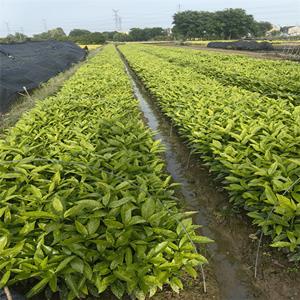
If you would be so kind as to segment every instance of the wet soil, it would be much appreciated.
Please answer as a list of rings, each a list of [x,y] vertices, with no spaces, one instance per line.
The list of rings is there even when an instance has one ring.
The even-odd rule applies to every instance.
[[[199,211],[195,217],[195,222],[204,226],[200,232],[216,241],[208,246],[206,256],[211,264],[205,269],[207,274],[208,294],[203,294],[203,283],[201,278],[195,281],[189,279],[184,291],[178,296],[166,290],[153,299],[220,299],[224,300],[261,299],[300,299],[300,274],[298,266],[289,263],[284,255],[276,251],[271,251],[267,245],[268,241],[263,241],[263,246],[259,253],[258,276],[254,279],[254,267],[258,243],[257,234],[257,228],[253,226],[243,211],[238,212],[234,211],[228,200],[228,196],[214,180],[207,168],[202,165],[199,156],[191,156],[189,150],[184,141],[171,126],[169,120],[161,113],[155,100],[144,87],[142,83],[127,64],[125,58],[121,55],[126,67],[128,74],[131,79],[135,97],[139,100],[141,110],[147,125],[158,134],[154,137],[161,140],[166,149],[164,157],[167,171],[172,175],[174,181],[181,183],[180,195],[185,209]]]

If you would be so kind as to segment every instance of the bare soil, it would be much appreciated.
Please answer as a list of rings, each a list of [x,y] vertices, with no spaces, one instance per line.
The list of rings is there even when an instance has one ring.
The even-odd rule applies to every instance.
[[[184,290],[177,294],[167,287],[162,291],[159,292],[151,299],[156,300],[205,300],[209,299],[216,300],[222,300],[218,286],[211,269],[206,270],[207,287],[207,291],[205,294],[203,291],[203,280],[199,277],[195,280],[189,277],[181,278],[184,285]]]

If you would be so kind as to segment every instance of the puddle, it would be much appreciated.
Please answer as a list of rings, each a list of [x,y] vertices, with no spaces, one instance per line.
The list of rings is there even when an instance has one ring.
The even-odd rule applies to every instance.
[[[246,247],[249,242],[247,224],[245,224],[235,216],[229,226],[217,221],[220,209],[228,205],[228,200],[225,193],[218,191],[217,186],[210,177],[207,169],[201,166],[199,161],[194,158],[189,159],[190,154],[187,147],[170,126],[169,122],[158,109],[145,89],[130,68],[121,53],[128,74],[131,80],[135,97],[139,100],[140,108],[143,113],[146,124],[153,130],[157,132],[154,139],[159,139],[165,147],[165,159],[167,170],[172,176],[175,181],[181,183],[181,193],[185,201],[184,206],[189,210],[196,210],[198,213],[195,218],[197,224],[203,225],[201,233],[215,240],[215,243],[208,245],[207,256],[214,273],[222,300],[241,300],[260,299],[259,293],[251,283],[253,279],[248,276],[246,268],[248,268],[242,261],[240,255],[240,249],[245,245],[241,245],[240,240],[244,244],[246,240]],[[245,229],[243,233],[243,226]]]

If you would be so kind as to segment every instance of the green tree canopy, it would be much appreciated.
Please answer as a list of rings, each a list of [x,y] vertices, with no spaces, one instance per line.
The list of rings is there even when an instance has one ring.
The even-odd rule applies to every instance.
[[[12,43],[23,42],[29,40],[30,40],[29,37],[22,33],[18,32],[14,33],[16,34],[10,34],[3,38],[0,38],[0,43]]]
[[[74,29],[70,31],[69,36],[69,37],[74,38],[81,37],[85,35],[87,35],[91,33],[89,30],[81,29]]]
[[[265,29],[266,23],[271,24],[267,22],[256,22],[252,15],[247,14],[245,10],[239,8],[235,9],[232,8],[214,12],[200,11],[184,11],[175,14],[173,18],[173,34],[186,38],[208,38],[235,39],[247,36],[265,33]]]
[[[256,22],[255,31],[255,36],[260,37],[264,37],[268,31],[272,29],[273,27],[271,23],[269,22],[265,22],[261,21],[263,22]]]
[[[129,34],[130,40],[135,41],[144,41],[155,40],[157,36],[158,37],[166,36],[168,35],[167,31],[160,27],[155,27],[151,28],[143,28],[145,29],[137,28],[131,28]]]
[[[88,35],[88,39],[90,42],[90,44],[100,44],[105,43],[106,40],[104,35],[102,33],[98,32],[92,32],[92,33]]]
[[[82,44],[100,44],[105,43],[106,39],[106,37],[104,33],[96,32],[92,32],[88,30],[84,29],[74,29],[70,31],[69,35],[69,39],[74,42]]]
[[[104,37],[105,35],[106,40],[111,41],[115,40],[114,39],[114,35],[119,32],[115,31],[105,31],[104,33],[103,31]]]
[[[130,36],[126,33],[116,32],[113,36],[113,41],[120,42],[125,42],[130,41]]]
[[[39,34],[33,35],[33,40],[44,40],[51,39],[62,40],[66,40],[67,38],[67,36],[62,28],[58,27],[58,28],[51,29],[46,32],[43,32]]]
[[[227,39],[236,39],[253,34],[255,31],[255,25],[256,23],[252,15],[247,15],[245,10],[241,9],[234,9],[230,8],[225,10],[216,12],[216,19],[219,25],[220,25],[219,30],[220,37]]]
[[[174,23],[173,32],[174,34],[181,35],[186,38],[200,38],[209,37],[213,36],[217,34],[217,21],[214,13],[202,11],[184,11],[174,15],[174,20],[173,25]]]
[[[129,35],[130,35],[133,41],[146,41],[146,33],[144,29],[138,28],[133,28],[131,29],[130,30]]]

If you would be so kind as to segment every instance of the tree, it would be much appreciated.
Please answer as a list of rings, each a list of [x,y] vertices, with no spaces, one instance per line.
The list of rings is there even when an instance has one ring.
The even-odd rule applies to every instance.
[[[184,11],[174,15],[173,25],[174,23],[173,32],[176,36],[180,36],[186,38],[202,38],[206,39],[213,38],[219,38],[221,29],[220,31],[221,26],[220,21],[217,17],[216,13],[204,11]]]
[[[104,33],[96,32],[90,32],[89,30],[81,29],[74,29],[70,31],[69,35],[69,39],[74,42],[82,44],[100,44],[105,43],[106,39],[107,39],[105,34]]]
[[[130,41],[130,36],[126,33],[116,32],[113,36],[113,41],[118,42],[123,42]]]
[[[168,30],[164,30],[164,31],[163,35],[156,35],[155,38],[154,36],[152,40],[157,41],[165,41],[172,40],[173,38],[171,34],[169,34]]]
[[[71,38],[76,38],[81,37],[87,35],[91,33],[89,30],[81,29],[74,29],[70,31],[69,36]]]
[[[183,11],[185,12],[180,12],[175,14],[173,17],[173,22],[174,26],[173,29],[173,33],[177,36],[182,36],[185,38],[195,38],[200,37],[199,31],[200,13],[201,12],[195,11]]]
[[[14,35],[12,34],[7,35],[4,39],[3,37],[0,42],[3,43],[13,43],[22,42],[30,40],[29,37],[22,33],[16,32]]]
[[[89,30],[81,29],[75,29],[71,30],[68,36],[69,40],[70,40],[76,43],[80,43],[84,44],[87,38],[91,33]]]
[[[103,32],[103,36],[104,35],[106,40],[111,41],[115,40],[114,39],[114,35],[119,32],[115,31],[111,31],[113,32]]]
[[[235,9],[230,8],[225,10],[216,12],[216,17],[220,24],[219,31],[220,36],[225,39],[237,39],[253,34],[255,31],[255,27],[256,23],[252,15],[247,15],[245,10],[239,8]]]
[[[155,27],[151,28],[143,28],[145,29],[137,28],[131,28],[129,34],[130,40],[135,41],[144,41],[155,40],[157,36],[158,37],[166,36],[168,35],[167,31],[160,27]]]
[[[92,32],[92,33],[88,35],[88,39],[90,44],[101,44],[105,43],[106,40],[104,35],[102,33],[98,32]]]
[[[129,34],[130,36],[133,41],[146,41],[147,39],[146,40],[146,35],[145,30],[138,28],[131,28]]]
[[[50,36],[50,38],[58,40],[66,40],[67,38],[67,36],[64,31],[61,27],[57,27],[59,28],[52,29],[48,31],[48,33]]]
[[[32,39],[35,40],[46,40],[51,38],[49,34],[47,33],[49,32],[41,32],[43,33],[35,34],[34,34]]]
[[[33,35],[33,40],[45,40],[50,39],[63,40],[67,40],[67,36],[62,28],[58,27],[47,31],[48,32],[43,32],[39,34]]]
[[[25,34],[18,32],[16,32],[15,35],[15,40],[19,42],[23,42],[28,40],[28,38]]]
[[[271,23],[270,22],[266,22],[260,21],[262,22],[256,22],[255,26],[255,30],[254,35],[257,37],[263,37],[267,35],[265,34],[273,28],[273,27]]]
[[[165,33],[164,29],[160,27],[154,27],[152,28],[147,28],[143,29],[145,36],[145,37],[147,41],[149,40],[153,40],[155,37],[164,35]]]
[[[254,19],[252,15],[248,15],[245,10],[239,8],[235,9],[230,8],[222,11],[211,12],[203,11],[187,11],[176,13],[173,17],[173,33],[176,37],[187,38],[196,38],[215,39],[219,38],[226,39],[238,39],[246,36],[253,35],[259,30],[263,31],[263,24],[259,25]],[[267,22],[259,22],[262,23],[269,23]]]

